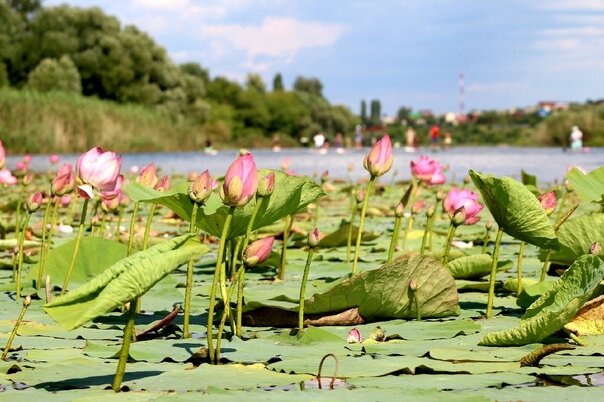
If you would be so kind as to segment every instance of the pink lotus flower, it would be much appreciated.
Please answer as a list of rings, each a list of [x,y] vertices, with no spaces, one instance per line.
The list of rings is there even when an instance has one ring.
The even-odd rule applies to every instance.
[[[197,177],[193,183],[189,186],[188,191],[189,198],[194,202],[198,204],[202,204],[209,198],[212,193],[212,180],[208,170],[205,170],[202,174]]]
[[[157,184],[158,180],[155,167],[153,163],[151,163],[144,167],[141,171],[139,175],[136,179],[135,182],[147,187],[153,188]]]
[[[548,216],[552,214],[555,209],[557,205],[557,201],[555,192],[554,191],[550,191],[542,194],[537,197],[546,213]]]
[[[411,172],[414,177],[428,184],[441,184],[440,181],[444,182],[444,177],[442,174],[442,168],[439,162],[429,157],[430,156],[421,155],[417,161],[410,161]],[[431,183],[433,176],[435,176],[435,182]]]
[[[167,191],[170,187],[170,177],[166,175],[163,176],[163,177],[159,179],[154,188],[157,191],[162,192]]]
[[[117,178],[115,183],[115,187],[113,189],[106,191],[101,191],[100,196],[102,200],[111,200],[121,194],[121,188],[124,178],[124,176],[120,174]]]
[[[121,190],[120,190],[114,198],[110,199],[101,199],[101,207],[104,211],[109,212],[113,212],[117,211],[122,201],[123,194]]]
[[[57,176],[52,180],[51,187],[51,194],[61,196],[72,192],[75,188],[75,184],[76,180],[70,164],[65,164],[58,170]]]
[[[11,171],[5,168],[4,168],[0,170],[0,184],[3,184],[8,186],[17,184],[18,180],[15,176],[12,175]]]
[[[441,167],[439,162],[435,162],[438,164],[438,168],[436,170],[433,174],[430,180],[427,184],[432,185],[437,185],[445,183],[446,179],[442,172],[442,167]]]
[[[27,201],[26,206],[28,212],[32,213],[38,210],[43,201],[43,197],[41,192],[37,192],[33,194],[32,194]]]
[[[421,212],[421,210],[425,207],[425,203],[424,200],[420,200],[422,199],[415,201],[411,208],[411,210],[413,214],[417,214]]]
[[[258,177],[255,163],[251,154],[247,153],[238,157],[231,165],[226,172],[222,189],[221,194],[224,203],[229,206],[240,207],[248,203],[255,195],[258,184]]]
[[[23,156],[23,162],[25,162],[28,166],[32,160],[32,156],[28,154],[27,154]]]
[[[0,141],[0,169],[4,169],[6,161],[6,152],[3,146],[2,141]]]
[[[263,262],[269,257],[272,251],[273,241],[274,243],[274,237],[265,237],[267,238],[260,239],[253,242],[247,246],[243,253],[243,260],[247,266],[253,266]]]
[[[476,223],[481,219],[476,215],[485,207],[477,202],[477,194],[469,190],[452,188],[448,193],[443,202],[443,208],[446,210],[450,217],[453,217],[455,213],[459,208],[464,207],[465,217],[464,224],[469,225]]]
[[[60,159],[60,158],[57,154],[53,154],[49,156],[49,160],[52,165],[54,165],[58,163]]]
[[[68,194],[60,197],[59,204],[61,207],[65,208],[69,206],[72,198],[72,196]]]
[[[319,244],[321,238],[320,235],[318,228],[314,228],[311,232],[308,237],[308,243],[309,247],[314,248]]]
[[[392,152],[392,147],[389,135],[385,135],[374,145],[364,160],[364,168],[373,176],[381,176],[388,172],[391,169],[393,161]]]
[[[78,177],[82,184],[78,186],[78,194],[84,198],[93,198],[94,194],[93,189],[103,192],[109,192],[114,191],[117,183],[121,166],[121,158],[117,156],[114,152],[105,152],[99,147],[95,147],[80,156],[77,161],[76,168]]]

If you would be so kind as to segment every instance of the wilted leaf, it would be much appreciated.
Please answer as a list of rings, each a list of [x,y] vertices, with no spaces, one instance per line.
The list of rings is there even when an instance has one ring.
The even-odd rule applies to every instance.
[[[477,279],[487,275],[490,273],[492,261],[492,256],[488,254],[477,254],[475,255],[467,256],[458,258],[451,261],[447,264],[447,267],[455,279]],[[506,271],[512,268],[514,264],[511,260],[499,260],[497,264],[497,271]]]
[[[485,345],[499,346],[522,345],[539,342],[560,329],[572,319],[586,301],[590,299],[599,283],[604,277],[604,262],[594,255],[586,255],[581,257],[569,268],[555,285],[547,291],[529,307],[523,317],[519,327],[488,334],[481,339],[480,344]]]
[[[604,335],[604,294],[590,301],[583,306],[572,320],[564,327],[580,335]]]
[[[496,222],[510,236],[542,248],[555,249],[559,247],[553,227],[549,219],[537,198],[522,184],[508,177],[500,179],[490,175],[482,175],[470,169],[469,173],[474,183],[482,195],[484,201]]]

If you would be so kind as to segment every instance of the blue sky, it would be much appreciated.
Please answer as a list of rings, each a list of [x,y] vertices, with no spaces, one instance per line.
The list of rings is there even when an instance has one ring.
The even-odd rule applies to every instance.
[[[541,100],[580,101],[604,98],[604,0],[540,0],[534,1],[436,0],[408,1],[374,0],[234,0],[212,1],[182,0],[71,0],[68,4],[86,7],[95,5],[116,16],[125,24],[134,24],[151,34],[159,44],[165,47],[175,62],[195,61],[210,69],[211,76],[221,75],[243,82],[248,71],[261,74],[269,86],[275,73],[281,72],[288,87],[298,75],[319,77],[324,85],[324,93],[331,102],[347,104],[358,114],[361,99],[380,99],[383,113],[394,114],[401,105],[419,109],[430,108],[436,112],[459,111],[458,74],[465,73],[465,109],[496,109],[532,105]],[[48,6],[66,1],[47,0],[43,3]]]

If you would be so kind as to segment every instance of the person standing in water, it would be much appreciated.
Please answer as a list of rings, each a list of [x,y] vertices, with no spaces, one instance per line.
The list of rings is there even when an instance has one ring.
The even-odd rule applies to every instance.
[[[573,126],[571,130],[570,137],[571,150],[576,151],[578,151],[583,149],[583,134],[577,125]]]
[[[430,128],[429,133],[429,134],[431,141],[431,149],[432,151],[436,150],[439,146],[440,134],[440,130],[439,125],[435,124]]]

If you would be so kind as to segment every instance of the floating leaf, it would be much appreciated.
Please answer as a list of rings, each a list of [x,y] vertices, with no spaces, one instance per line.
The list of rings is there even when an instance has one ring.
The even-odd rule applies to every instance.
[[[581,200],[585,202],[600,202],[604,193],[604,167],[600,167],[586,174],[577,168],[573,168],[567,175],[568,179]]]
[[[499,346],[522,345],[539,342],[560,329],[572,319],[587,300],[591,298],[599,283],[604,277],[604,262],[594,255],[586,255],[581,257],[569,268],[555,285],[547,291],[529,307],[523,317],[519,327],[488,334],[481,339],[480,344],[485,345]]]
[[[490,175],[482,175],[470,169],[470,176],[482,195],[484,201],[496,222],[507,234],[515,238],[545,249],[558,249],[558,242],[552,224],[537,198],[522,184],[508,177],[500,179]]]
[[[491,270],[492,256],[488,254],[478,254],[474,255],[457,258],[446,264],[454,279],[477,279],[489,274]],[[500,260],[497,264],[497,271],[505,271],[511,269],[514,265],[511,260]]]
[[[333,232],[328,234],[320,240],[318,247],[334,247],[345,246],[347,245],[348,233],[350,227],[350,223],[345,223]],[[364,242],[368,242],[374,240],[379,237],[382,233],[371,231],[363,231],[361,240]],[[352,239],[356,239],[358,232],[358,226],[353,226]],[[303,240],[305,245],[307,243],[306,239]]]
[[[604,335],[604,294],[590,301],[583,306],[572,320],[564,327],[569,330],[579,334],[580,335]]]
[[[119,261],[79,288],[63,296],[44,306],[44,310],[57,322],[66,328],[72,330],[129,302],[145,293],[160,280],[179,266],[191,259],[203,255],[208,251],[207,247],[192,239],[190,235],[183,235],[127,257]]]
[[[271,172],[275,172],[275,190],[267,202],[261,207],[255,220],[253,230],[272,224],[282,218],[302,211],[310,204],[325,194],[320,186],[307,177],[292,176],[280,171],[265,170],[259,171],[259,176],[263,177]],[[191,219],[192,205],[186,191],[189,183],[182,183],[173,187],[170,191],[162,193],[135,183],[124,186],[125,191],[133,201],[150,202],[160,204],[169,208],[182,218],[188,221]],[[219,196],[214,192],[198,212],[196,225],[203,230],[215,236],[220,236],[229,208],[223,204]],[[251,217],[255,201],[251,201],[245,207],[236,209],[230,233],[229,239],[245,234],[248,222]]]
[[[550,252],[550,262],[557,263],[563,265],[569,265],[581,255],[588,253],[591,245],[597,241],[604,245],[604,214],[600,213],[592,213],[594,214],[585,215],[569,219],[560,228],[558,232],[558,238],[560,245],[560,250]],[[543,260],[546,252],[542,251],[539,256]]]

